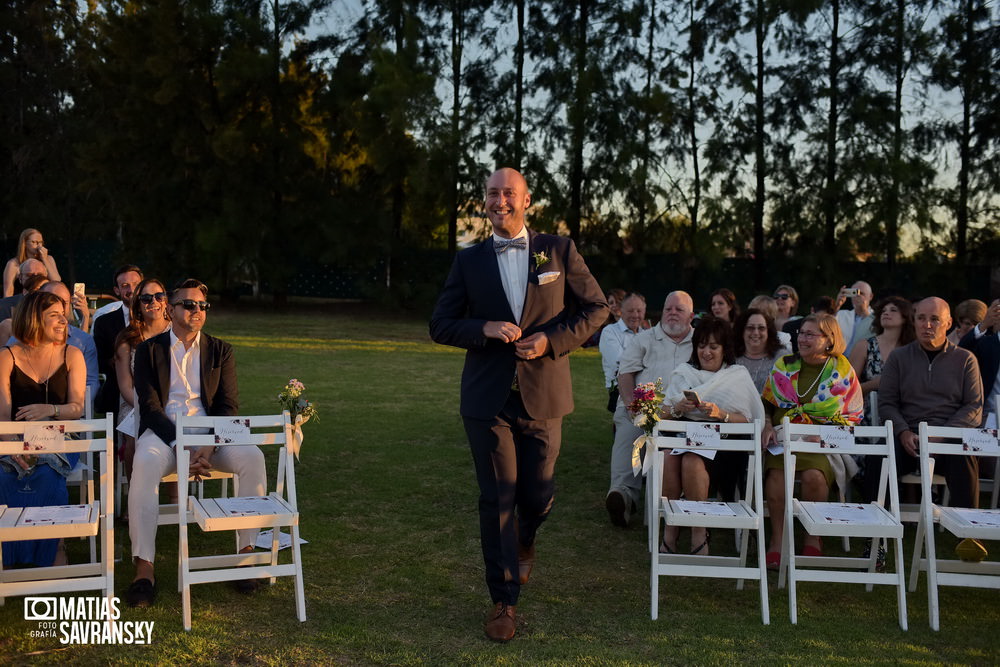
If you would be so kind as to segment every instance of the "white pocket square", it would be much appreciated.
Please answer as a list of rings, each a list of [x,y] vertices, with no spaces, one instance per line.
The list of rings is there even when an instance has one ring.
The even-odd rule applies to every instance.
[[[544,285],[554,281],[559,277],[560,273],[559,271],[554,271],[552,272],[548,272],[542,273],[538,275],[538,281],[539,285]]]

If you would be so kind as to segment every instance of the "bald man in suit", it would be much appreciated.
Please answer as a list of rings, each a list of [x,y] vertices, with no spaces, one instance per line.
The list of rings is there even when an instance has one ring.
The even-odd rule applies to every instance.
[[[562,417],[574,409],[568,354],[591,336],[607,318],[608,308],[604,295],[570,238],[536,233],[525,226],[525,212],[532,200],[526,181],[518,171],[504,167],[491,175],[486,184],[486,212],[494,230],[490,238],[457,254],[429,324],[435,342],[467,349],[461,385],[460,409],[470,446],[480,490],[479,508],[481,543],[492,604],[484,627],[488,638],[504,642],[514,637],[520,585],[527,583],[535,558],[535,534],[552,507],[554,466],[560,450]]]

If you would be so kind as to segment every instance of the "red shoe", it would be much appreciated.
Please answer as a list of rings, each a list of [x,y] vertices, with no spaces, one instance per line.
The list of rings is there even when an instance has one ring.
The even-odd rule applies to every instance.
[[[812,557],[818,557],[823,555],[822,546],[822,540],[819,541],[819,548],[811,545],[804,545],[801,556]]]
[[[768,570],[777,570],[780,568],[781,556],[779,551],[766,552],[766,566]]]

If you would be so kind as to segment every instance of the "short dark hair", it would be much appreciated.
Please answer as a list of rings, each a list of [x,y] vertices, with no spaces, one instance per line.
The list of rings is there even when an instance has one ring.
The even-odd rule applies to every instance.
[[[745,354],[746,348],[743,334],[751,316],[756,315],[763,317],[767,331],[767,337],[765,351],[768,357],[775,357],[781,348],[781,344],[778,338],[776,327],[774,321],[768,314],[761,310],[756,308],[750,308],[739,316],[733,329],[733,334],[735,353],[736,356],[741,356]]]
[[[834,302],[833,298],[829,296],[821,296],[813,302],[811,308],[814,313],[821,313],[825,312],[835,316]]]
[[[713,339],[723,347],[723,361],[727,364],[733,364],[735,360],[732,331],[728,322],[711,316],[707,316],[700,319],[696,325],[692,337],[692,353],[689,364],[695,368],[701,369],[700,363],[697,352],[699,347]]]
[[[202,293],[203,297],[207,299],[208,295],[208,289],[206,285],[197,279],[189,278],[177,283],[171,293],[171,300],[172,300],[177,291],[184,289],[197,289]]]
[[[121,275],[128,272],[135,272],[140,276],[140,280],[144,277],[141,269],[137,266],[133,264],[126,264],[118,267],[115,271],[113,277],[113,285],[116,289],[118,287],[117,278]]]
[[[33,292],[37,290],[49,281],[47,276],[39,274],[34,274],[36,275],[29,276],[23,284],[22,287],[25,294]]]

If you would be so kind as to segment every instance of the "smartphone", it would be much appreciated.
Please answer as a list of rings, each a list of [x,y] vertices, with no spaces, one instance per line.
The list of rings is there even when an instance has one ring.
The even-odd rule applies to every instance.
[[[691,390],[685,390],[682,392],[686,399],[697,405],[701,403],[699,395],[695,391]]]
[[[73,290],[74,294],[79,294],[85,297],[85,283],[74,283]]]
[[[860,289],[850,288],[844,290],[845,296],[849,297],[860,296]]]

